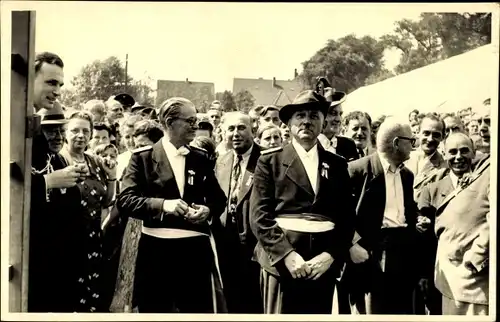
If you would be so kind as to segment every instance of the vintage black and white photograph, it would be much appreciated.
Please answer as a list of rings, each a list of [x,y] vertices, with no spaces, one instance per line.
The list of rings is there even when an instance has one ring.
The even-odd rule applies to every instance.
[[[142,320],[265,319],[326,320],[393,320],[466,319],[486,321],[496,316],[496,224],[499,49],[499,4],[304,3],[1,1],[2,105],[2,320]]]

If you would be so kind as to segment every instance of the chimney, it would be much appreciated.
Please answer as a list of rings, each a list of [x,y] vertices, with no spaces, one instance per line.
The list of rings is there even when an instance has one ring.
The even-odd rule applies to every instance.
[[[298,74],[297,69],[294,69],[294,78],[295,80],[298,76]]]
[[[276,79],[277,78],[273,77],[272,82],[272,87],[275,88],[276,84]]]

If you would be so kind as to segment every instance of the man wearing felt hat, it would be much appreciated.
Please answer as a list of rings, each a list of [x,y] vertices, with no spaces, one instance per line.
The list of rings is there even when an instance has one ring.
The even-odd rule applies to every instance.
[[[158,114],[164,133],[163,138],[153,145],[137,149],[133,153],[122,179],[122,192],[117,200],[117,207],[120,212],[142,221],[142,232],[138,248],[133,297],[139,311],[145,313],[217,313],[224,310],[223,302],[215,300],[222,298],[213,296],[220,288],[214,284],[220,280],[217,255],[211,232],[211,225],[216,223],[226,204],[226,198],[216,179],[211,163],[205,151],[188,145],[195,136],[197,125],[196,110],[194,104],[185,98],[175,97],[167,100],[161,104]]]
[[[353,223],[355,214],[346,160],[340,156],[327,152],[318,142],[317,138],[322,128],[329,104],[322,95],[310,90],[299,93],[292,104],[284,106],[279,113],[281,121],[289,126],[293,141],[284,147],[264,151],[258,161],[254,175],[254,184],[250,199],[250,224],[258,242],[253,256],[261,266],[261,286],[266,313],[307,314],[332,314],[334,286],[347,257],[354,231]]]

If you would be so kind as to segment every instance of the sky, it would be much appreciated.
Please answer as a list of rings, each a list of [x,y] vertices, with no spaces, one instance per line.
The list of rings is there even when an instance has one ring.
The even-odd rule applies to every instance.
[[[61,55],[65,64],[65,78],[67,85],[82,67],[96,59],[104,59],[114,54],[123,61],[128,52],[129,74],[136,79],[144,79],[147,75],[153,79],[215,82],[215,91],[232,90],[233,78],[262,78],[292,79],[296,67],[300,73],[303,63],[326,44],[327,40],[334,39],[353,33],[360,37],[366,35],[377,37],[393,31],[395,21],[405,18],[417,19],[422,11],[431,11],[429,5],[401,4],[388,4],[266,3],[148,3],[126,2],[57,2],[30,3],[29,7],[36,10],[36,51],[51,51]],[[386,54],[386,67],[393,68],[399,62],[399,53],[394,50]]]

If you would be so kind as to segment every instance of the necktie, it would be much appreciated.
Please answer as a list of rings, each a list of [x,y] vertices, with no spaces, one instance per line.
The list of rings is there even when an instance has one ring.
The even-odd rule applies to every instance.
[[[358,153],[360,157],[361,158],[365,156],[364,153],[363,149],[359,148],[358,149]]]
[[[234,213],[238,201],[239,187],[239,180],[241,172],[241,165],[242,159],[243,159],[241,155],[237,155],[237,159],[233,167],[231,177],[231,186],[230,201],[229,199],[230,205],[230,213]],[[234,216],[233,218],[233,223],[234,221]]]

